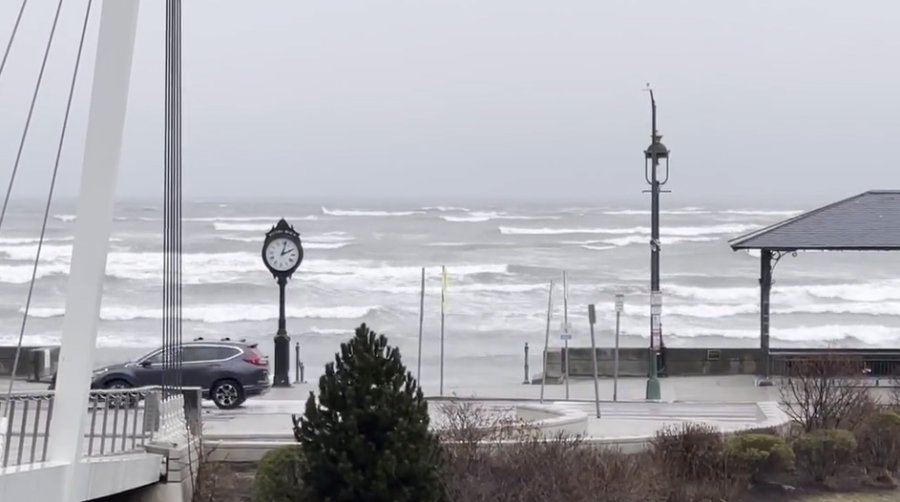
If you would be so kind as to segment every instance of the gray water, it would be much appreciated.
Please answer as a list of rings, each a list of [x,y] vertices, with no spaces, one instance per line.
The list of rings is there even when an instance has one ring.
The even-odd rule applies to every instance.
[[[448,384],[476,383],[485,379],[520,381],[524,342],[532,346],[532,368],[537,368],[545,334],[548,282],[561,283],[562,269],[569,273],[569,321],[574,332],[573,346],[589,344],[586,304],[597,303],[599,344],[611,346],[614,323],[613,299],[616,292],[626,295],[622,345],[645,345],[649,322],[649,212],[640,208],[506,205],[461,208],[338,204],[325,206],[262,202],[186,203],[184,227],[184,337],[247,338],[269,353],[277,322],[277,286],[260,261],[263,234],[282,216],[302,233],[306,257],[287,290],[288,331],[301,346],[310,375],[316,376],[356,325],[365,322],[399,346],[409,368],[416,368],[420,269],[426,267],[426,287],[422,379],[426,384],[437,381],[440,349],[440,266],[446,265],[449,275],[446,308],[446,376]],[[757,346],[759,257],[730,251],[726,240],[797,213],[796,208],[687,207],[662,212],[663,331],[667,346]],[[808,253],[785,257],[774,272],[772,346],[895,346],[900,338],[900,281],[894,273],[899,258],[887,253]],[[127,202],[117,205],[98,340],[101,361],[134,356],[159,344],[161,327],[161,212],[157,203]],[[61,204],[55,211],[43,252],[25,339],[26,344],[59,343],[74,220],[74,206]],[[16,343],[38,233],[39,213],[37,205],[14,208],[0,235],[0,344]],[[562,288],[555,287],[551,345],[559,345],[562,316]]]

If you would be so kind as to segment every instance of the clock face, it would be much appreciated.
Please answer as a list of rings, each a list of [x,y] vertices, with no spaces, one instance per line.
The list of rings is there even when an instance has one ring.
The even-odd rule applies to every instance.
[[[282,272],[290,270],[298,264],[300,257],[300,252],[295,242],[289,238],[283,237],[278,237],[269,242],[265,250],[264,257],[269,267],[276,271]]]

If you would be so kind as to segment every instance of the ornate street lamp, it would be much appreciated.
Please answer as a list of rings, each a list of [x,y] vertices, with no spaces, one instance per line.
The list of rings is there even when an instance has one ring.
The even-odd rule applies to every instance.
[[[667,182],[669,177],[669,151],[661,141],[661,137],[656,128],[656,105],[653,92],[648,83],[647,89],[650,93],[652,113],[651,144],[645,151],[645,179],[651,187],[651,238],[650,242],[651,252],[651,320],[650,345],[648,353],[648,378],[646,390],[646,400],[659,400],[661,396],[657,364],[659,350],[663,348],[661,319],[662,297],[660,290],[660,262],[659,258],[661,247],[659,231],[659,196],[661,192],[661,186]],[[660,160],[664,160],[665,176],[660,181],[659,176]]]

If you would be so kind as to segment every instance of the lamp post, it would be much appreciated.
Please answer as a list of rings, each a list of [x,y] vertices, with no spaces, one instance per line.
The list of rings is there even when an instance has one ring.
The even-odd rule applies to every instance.
[[[661,187],[668,181],[669,173],[669,151],[662,143],[656,127],[656,104],[652,89],[648,85],[651,101],[652,117],[651,144],[645,151],[645,179],[650,186],[651,200],[651,327],[650,344],[648,354],[648,364],[649,370],[646,391],[646,400],[657,400],[661,399],[660,385],[657,373],[657,355],[663,344],[662,339],[661,316],[662,298],[660,290],[659,267],[660,269],[659,198]],[[661,181],[659,178],[660,160],[665,160],[665,174]]]

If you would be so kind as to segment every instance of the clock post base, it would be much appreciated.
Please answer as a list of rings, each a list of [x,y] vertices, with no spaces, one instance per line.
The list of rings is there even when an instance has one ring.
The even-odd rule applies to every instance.
[[[290,337],[285,333],[279,333],[274,338],[274,376],[273,387],[292,387],[289,376],[290,356]]]

